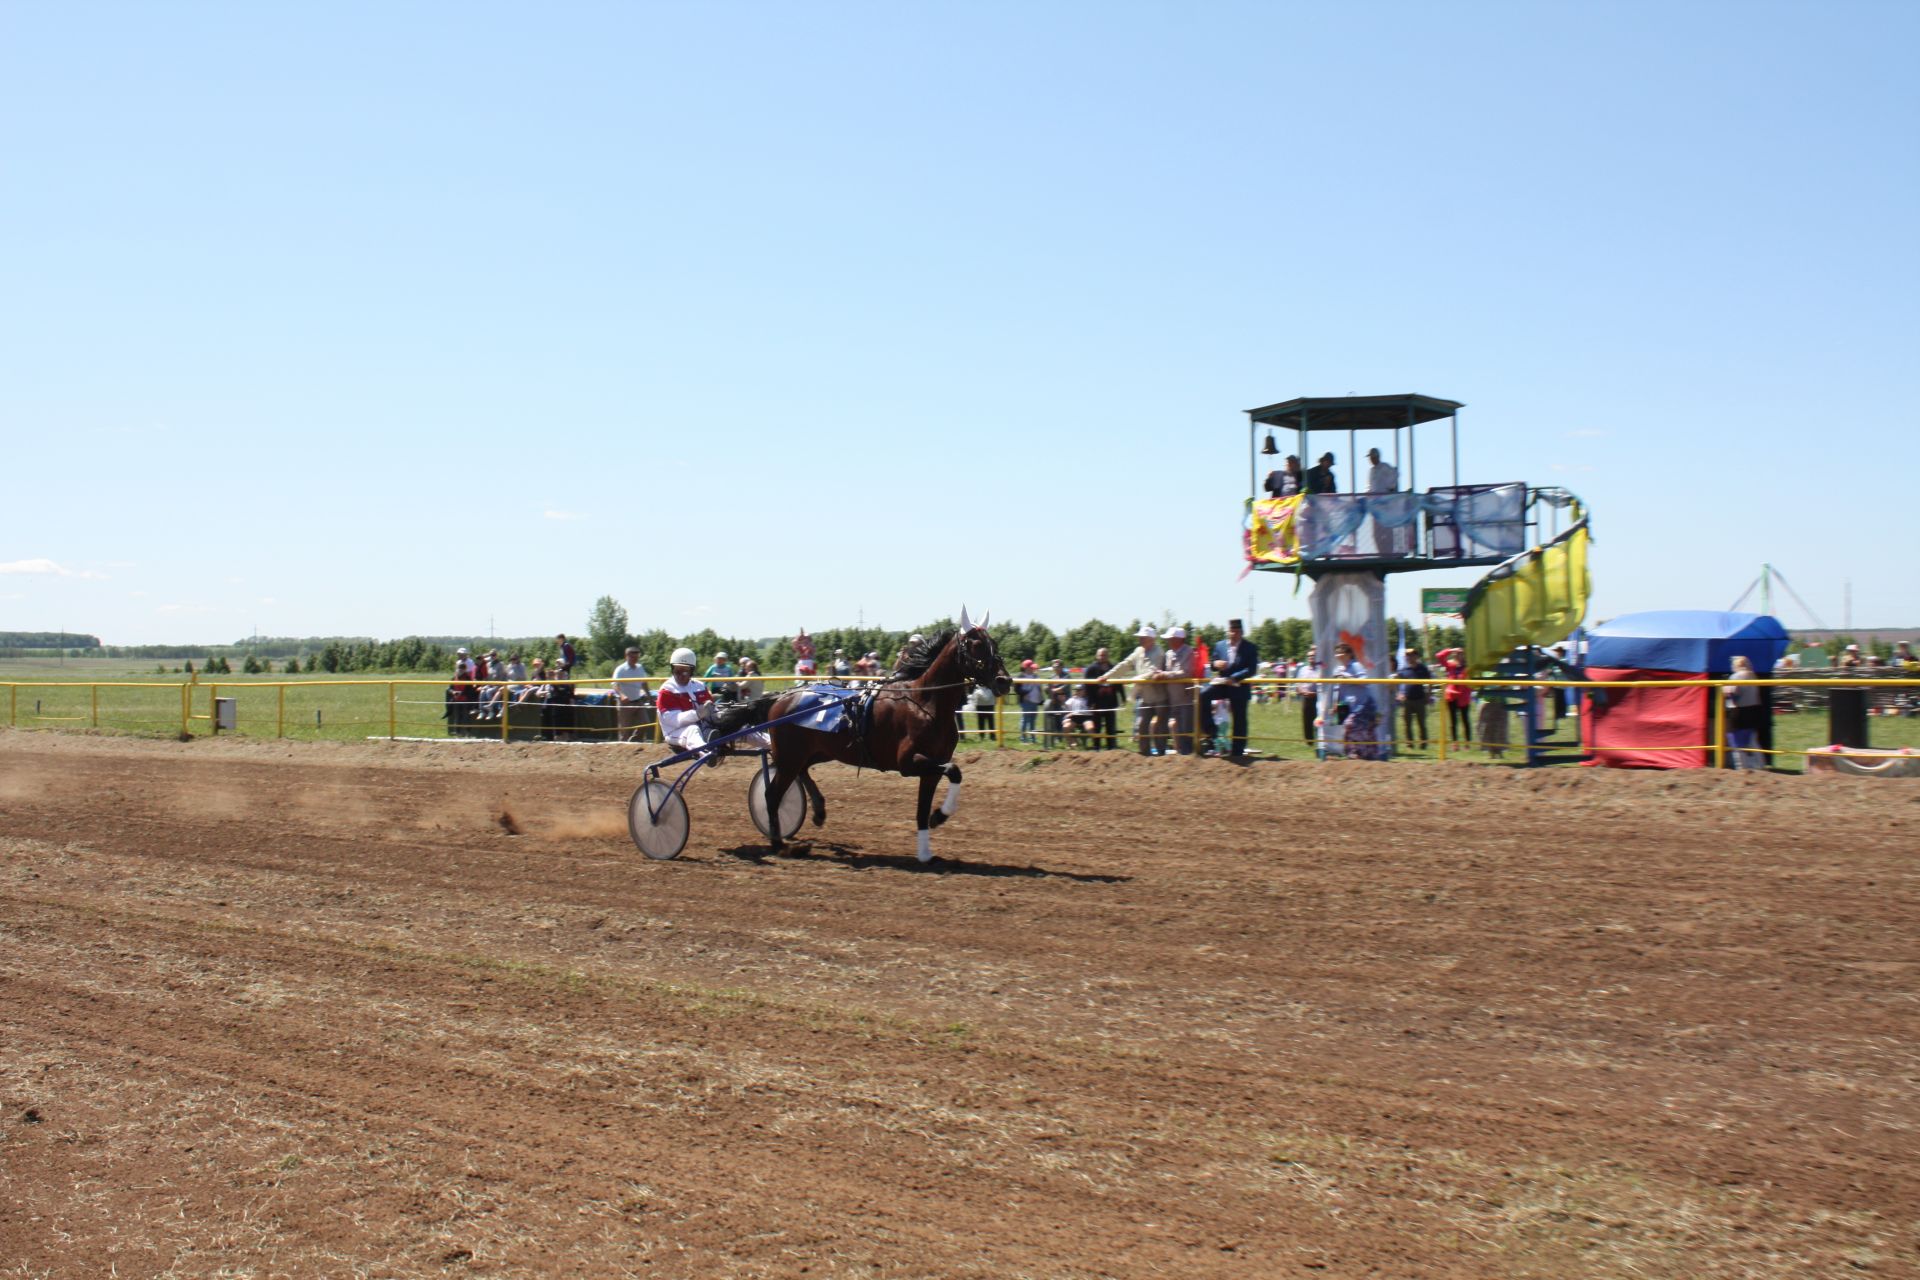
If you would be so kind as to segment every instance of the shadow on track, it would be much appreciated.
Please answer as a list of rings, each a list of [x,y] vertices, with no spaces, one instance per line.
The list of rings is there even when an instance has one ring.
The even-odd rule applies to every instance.
[[[1131,882],[1132,877],[1125,875],[1087,874],[1048,870],[1043,867],[973,862],[936,856],[931,862],[921,863],[912,856],[868,854],[855,847],[824,840],[807,841],[803,839],[786,847],[779,855],[773,855],[762,845],[749,845],[724,848],[720,852],[745,861],[764,863],[775,860],[838,864],[855,870],[891,869],[921,874],[1053,879],[1077,883],[1112,884]]]

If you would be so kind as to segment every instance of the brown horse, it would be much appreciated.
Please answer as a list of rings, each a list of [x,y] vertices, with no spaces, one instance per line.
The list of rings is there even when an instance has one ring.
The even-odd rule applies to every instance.
[[[919,778],[916,857],[922,862],[931,861],[930,830],[953,815],[963,779],[951,759],[958,742],[957,710],[970,687],[983,684],[1004,697],[1013,686],[995,644],[982,626],[968,625],[963,609],[961,630],[943,631],[910,647],[892,678],[878,685],[863,724],[838,731],[822,731],[792,722],[771,727],[773,774],[766,801],[768,814],[777,815],[788,788],[798,782],[811,803],[816,826],[825,820],[825,802],[808,772],[814,764],[829,760]],[[775,719],[795,708],[796,692],[790,691],[773,700],[767,715]],[[932,811],[933,795],[943,776],[950,784],[940,811]],[[772,849],[780,850],[782,837],[777,820],[770,822]]]

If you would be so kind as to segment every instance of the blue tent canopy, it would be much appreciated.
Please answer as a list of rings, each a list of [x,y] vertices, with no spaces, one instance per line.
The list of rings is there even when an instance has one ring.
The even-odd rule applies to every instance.
[[[1769,675],[1789,644],[1787,632],[1775,617],[1760,614],[1688,610],[1643,612],[1612,619],[1589,630],[1585,661],[1588,666],[1723,675],[1731,672],[1731,658],[1742,653],[1750,659],[1757,674]]]

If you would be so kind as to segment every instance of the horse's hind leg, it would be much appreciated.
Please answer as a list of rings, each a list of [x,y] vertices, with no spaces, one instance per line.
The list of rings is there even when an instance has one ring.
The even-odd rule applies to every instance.
[[[777,853],[783,848],[784,838],[779,817],[781,803],[790,786],[794,785],[797,779],[804,782],[806,776],[803,771],[793,769],[776,758],[772,778],[767,788],[766,799],[768,831],[771,849]]]
[[[823,825],[826,819],[826,804],[822,793],[813,779],[811,779],[810,769],[799,772],[798,780],[811,804],[813,824],[817,826]]]

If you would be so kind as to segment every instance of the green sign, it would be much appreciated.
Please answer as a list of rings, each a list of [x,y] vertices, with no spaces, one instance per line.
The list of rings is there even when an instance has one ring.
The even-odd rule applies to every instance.
[[[1421,605],[1423,614],[1459,617],[1463,615],[1470,590],[1462,588],[1422,588],[1421,593]]]

